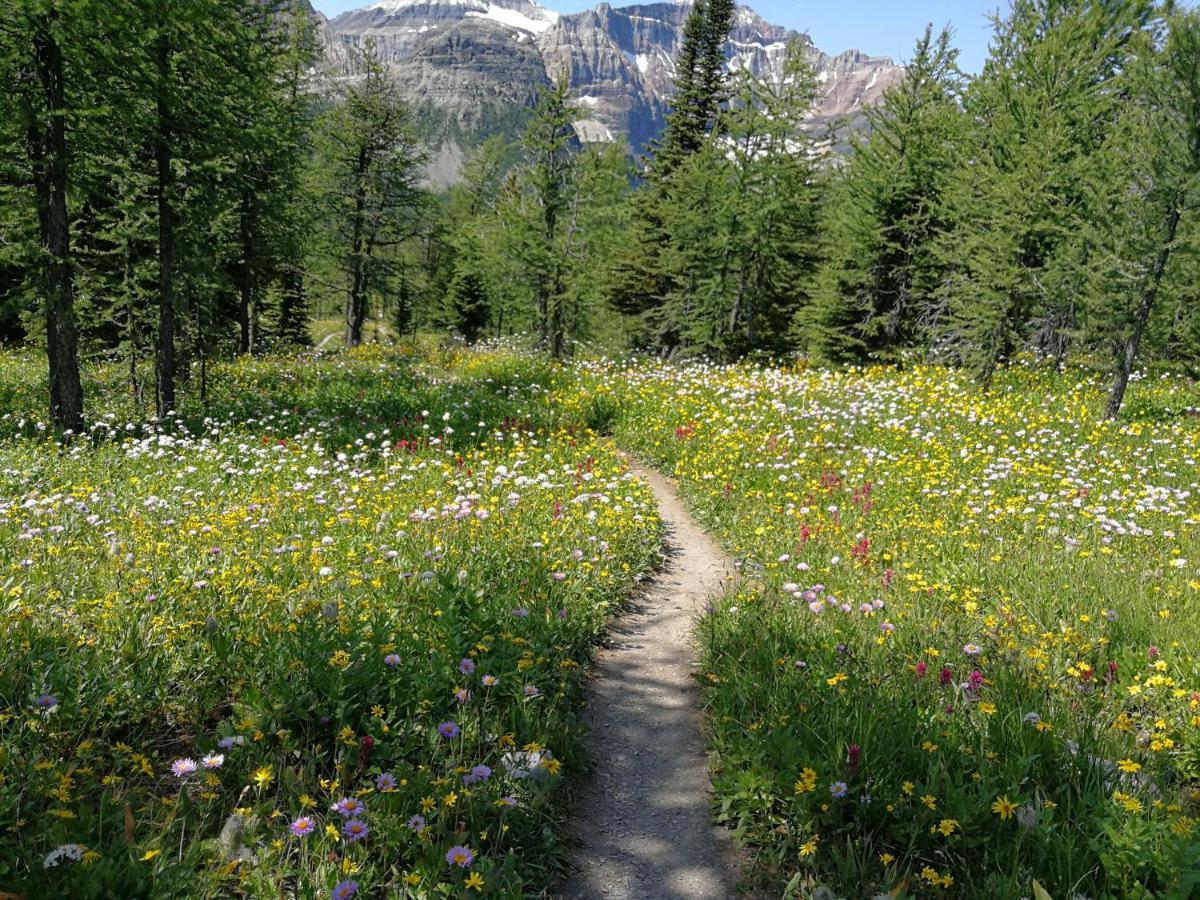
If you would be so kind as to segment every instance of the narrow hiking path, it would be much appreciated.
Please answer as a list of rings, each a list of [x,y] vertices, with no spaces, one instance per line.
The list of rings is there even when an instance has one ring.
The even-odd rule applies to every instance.
[[[633,463],[632,469],[653,487],[667,531],[668,556],[664,568],[609,630],[610,642],[596,657],[587,698],[588,741],[595,769],[583,789],[573,829],[578,846],[561,896],[574,900],[726,900],[735,897],[739,858],[726,831],[711,824],[709,781],[697,687],[694,681],[693,623],[709,596],[721,590],[722,580],[735,574],[731,560],[691,518],[668,479]]]

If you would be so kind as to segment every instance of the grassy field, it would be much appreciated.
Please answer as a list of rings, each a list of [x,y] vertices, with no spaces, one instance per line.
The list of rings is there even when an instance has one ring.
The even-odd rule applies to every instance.
[[[14,356],[0,361],[0,382],[10,403],[0,473],[0,888],[33,897],[335,897],[356,883],[364,896],[423,897],[535,894],[556,876],[560,785],[579,765],[580,668],[612,608],[656,559],[658,521],[649,494],[604,442],[559,433],[539,397],[540,365],[503,356],[364,351],[350,355],[245,361],[217,371],[209,407],[181,410],[179,426],[163,430],[132,422],[101,371],[94,380],[92,440],[56,447],[33,422],[36,361]],[[433,381],[424,370],[453,373],[453,382]]]
[[[735,554],[744,577],[698,621],[718,814],[752,850],[758,876],[787,896],[1188,897],[1200,894],[1200,390],[1180,378],[1138,381],[1122,424],[1100,422],[1104,387],[1085,373],[1014,367],[987,394],[942,368],[816,370],[585,361],[563,369],[509,350],[464,351],[423,345],[241,361],[216,370],[207,405],[186,404],[170,427],[147,426],[115,367],[89,371],[94,428],[65,448],[42,428],[42,360],[17,353],[0,358],[0,699],[0,889],[37,897],[337,896],[352,882],[364,897],[537,896],[559,873],[563,789],[580,766],[579,674],[609,613],[656,559],[659,525],[649,491],[626,475],[618,444],[677,476],[692,510]]]
[[[599,363],[584,366],[563,405],[606,425],[621,443],[677,476],[696,514],[738,555],[745,580],[700,623],[719,815],[755,849],[760,872],[789,895],[1031,897],[1188,897],[1200,894],[1200,429],[1195,386],[1170,378],[1137,384],[1125,424],[1100,423],[1104,386],[1079,373],[1056,374],[1015,367],[986,395],[956,374],[939,369],[821,371]]]

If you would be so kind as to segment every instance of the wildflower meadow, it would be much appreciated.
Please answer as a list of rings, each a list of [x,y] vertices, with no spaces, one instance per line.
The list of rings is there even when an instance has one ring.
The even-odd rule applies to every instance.
[[[31,416],[5,415],[8,438],[0,449],[0,698],[0,888],[30,897],[374,897],[519,896],[555,879],[560,785],[579,765],[578,698],[582,663],[611,610],[655,561],[658,522],[648,493],[606,443],[560,434],[520,412],[537,388],[501,360],[458,359],[454,383],[418,371],[414,359],[365,349],[351,356],[241,362],[220,373],[208,416],[185,410],[177,423],[149,427],[109,415],[67,449],[43,437]],[[27,360],[11,359],[10,375],[27,371]]]
[[[1200,419],[1200,393],[1183,378],[1147,379],[1136,385],[1126,422],[1102,422],[1103,382],[1089,375],[1013,366],[988,393],[946,368],[786,369],[746,366],[591,363],[581,366],[571,402],[602,417],[619,442],[676,476],[695,513],[735,552],[742,578],[699,624],[718,816],[752,848],[759,874],[790,896],[1189,897],[1200,895]]]
[[[1181,377],[1137,381],[1123,422],[1102,421],[1103,384],[1084,371],[1012,366],[985,392],[946,368],[831,369],[596,360],[557,365],[511,349],[452,350],[425,345],[246,359],[220,367],[206,401],[150,425],[125,403],[120,371],[93,370],[92,394],[112,398],[87,433],[64,445],[39,420],[36,366],[21,354],[0,359],[0,622],[0,890],[32,897],[542,897],[566,882],[562,821],[586,761],[580,711],[587,660],[606,623],[660,559],[660,523],[651,489],[631,473],[621,448],[676,477],[687,504],[736,559],[737,577],[694,623],[713,779],[713,811],[749,851],[752,881],[783,897],[1189,898],[1200,892],[1200,472],[1200,391]]]

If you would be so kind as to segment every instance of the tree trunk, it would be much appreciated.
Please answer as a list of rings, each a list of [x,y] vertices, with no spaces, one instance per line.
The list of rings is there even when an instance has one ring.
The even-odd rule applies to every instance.
[[[346,335],[345,342],[348,349],[361,345],[365,310],[364,234],[366,201],[363,184],[369,165],[369,158],[365,149],[358,156],[355,182],[357,186],[355,197],[355,207],[351,238],[350,287],[346,311]]]
[[[62,50],[53,34],[50,19],[44,19],[33,37],[36,65],[46,116],[44,132],[40,124],[31,126],[30,138],[41,241],[45,253],[44,276],[47,356],[49,368],[51,422],[56,429],[78,433],[83,429],[83,397],[78,358],[78,341],[73,302],[73,276],[66,191],[68,178],[65,95]]]
[[[239,291],[238,317],[239,321],[239,353],[244,355],[255,352],[257,343],[257,289],[253,259],[254,250],[253,245],[254,221],[249,206],[251,200],[247,197],[243,197],[239,226],[241,246],[241,261],[237,276]]]
[[[1133,331],[1125,345],[1114,380],[1105,415],[1109,419],[1114,419],[1119,415],[1132,371],[1135,364],[1140,346],[1172,249],[1181,216],[1180,199],[1172,196],[1164,227],[1163,241],[1144,288],[1135,319]]]
[[[288,266],[283,274],[279,329],[281,337],[285,342],[306,347],[310,342],[307,332],[308,320],[305,295],[303,270],[296,266]]]
[[[170,112],[167,92],[170,75],[170,48],[162,22],[156,48],[157,82],[156,110],[157,114],[156,156],[158,223],[158,306],[159,316],[156,349],[156,411],[159,418],[165,418],[176,406],[175,306],[174,301],[174,232],[171,193],[173,185]]]

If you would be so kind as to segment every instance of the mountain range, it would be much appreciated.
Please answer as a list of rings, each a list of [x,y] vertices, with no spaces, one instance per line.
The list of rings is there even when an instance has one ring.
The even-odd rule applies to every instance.
[[[559,14],[531,0],[384,0],[327,20],[318,14],[324,37],[327,66],[338,76],[354,76],[360,56],[353,51],[372,45],[418,107],[441,115],[448,128],[441,138],[441,166],[451,180],[461,155],[461,135],[499,130],[495,123],[512,120],[513,111],[529,109],[539,89],[565,70],[582,115],[575,127],[582,142],[625,142],[633,153],[641,151],[663,128],[674,84],[675,66],[691,1],[680,0],[615,7],[606,2],[576,14]],[[758,77],[779,80],[790,43],[800,41],[817,73],[821,91],[810,121],[815,129],[836,121],[854,121],[903,75],[903,68],[886,57],[874,57],[852,50],[831,56],[816,47],[807,35],[770,23],[745,6],[738,8],[726,49],[730,69],[748,68]]]

